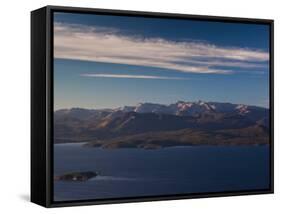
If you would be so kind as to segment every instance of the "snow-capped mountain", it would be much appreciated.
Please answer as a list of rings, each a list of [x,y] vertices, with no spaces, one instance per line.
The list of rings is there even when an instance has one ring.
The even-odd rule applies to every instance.
[[[265,108],[263,108],[254,106],[250,106],[241,104],[223,103],[215,102],[205,102],[201,101],[193,102],[178,101],[178,102],[169,105],[150,103],[140,103],[135,106],[126,106],[116,109],[116,110],[124,112],[150,113],[163,114],[169,114],[185,116],[195,116],[204,113],[231,113],[247,114],[254,110],[261,110]]]
[[[168,136],[170,140],[164,141],[169,144],[182,139],[187,143],[192,135],[195,140],[201,139],[200,142],[206,142],[209,136],[215,136],[218,142],[232,143],[236,144],[241,143],[252,143],[256,142],[261,143],[267,142],[269,126],[269,110],[265,108],[240,104],[198,101],[192,102],[179,101],[168,105],[152,103],[141,103],[135,106],[124,106],[119,108],[109,109],[90,109],[76,108],[59,110],[54,112],[54,138],[56,143],[90,141],[88,140],[106,141],[117,138],[118,144],[123,142],[128,146],[133,146],[140,142],[146,142],[150,144],[153,142],[163,141],[163,136]],[[253,137],[257,138],[258,135],[260,138],[253,141]],[[225,139],[220,137],[225,133]],[[236,136],[235,141],[231,136]]]
[[[144,133],[160,132],[173,131],[186,129],[212,131],[217,130],[223,130],[242,129],[250,127],[261,127],[266,130],[269,128],[269,110],[265,108],[239,104],[212,102],[205,102],[201,101],[193,102],[178,101],[178,102],[167,105],[151,103],[141,103],[135,106],[128,106],[112,109],[87,109],[77,108],[57,110],[54,114],[54,136],[57,142],[66,142],[70,140],[77,141],[92,139],[106,139],[121,136],[126,136]]]

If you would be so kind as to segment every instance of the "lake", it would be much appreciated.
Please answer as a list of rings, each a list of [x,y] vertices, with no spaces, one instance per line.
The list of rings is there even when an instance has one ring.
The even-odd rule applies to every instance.
[[[54,175],[59,175],[65,173],[76,171],[95,171],[100,175],[85,182],[74,182],[54,181],[54,200],[58,201],[117,198],[143,196],[156,196],[177,194],[198,193],[206,193],[228,191],[253,190],[268,189],[270,181],[269,168],[270,157],[269,152],[270,147],[268,145],[258,146],[196,146],[174,147],[153,150],[135,149],[131,148],[109,149],[83,147],[80,143],[70,143],[66,144],[54,144]]]

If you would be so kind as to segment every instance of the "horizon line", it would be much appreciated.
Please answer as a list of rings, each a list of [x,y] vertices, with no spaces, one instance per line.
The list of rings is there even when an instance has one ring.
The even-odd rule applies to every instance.
[[[83,107],[73,107],[53,109],[54,111],[55,112],[61,110],[81,109],[90,110],[111,110],[120,108],[125,107],[136,107],[137,105],[144,104],[155,104],[160,105],[167,106],[181,102],[188,103],[197,103],[201,102],[206,103],[214,103],[227,104],[240,105],[251,106],[255,107],[264,108],[269,110],[270,108],[269,106],[265,106],[249,104],[237,103],[228,102],[210,101],[205,101],[198,99],[200,100],[194,101],[187,101],[179,100],[175,102],[172,102],[168,104],[161,103],[145,102],[139,102],[134,105],[126,105],[114,107],[95,108]]]

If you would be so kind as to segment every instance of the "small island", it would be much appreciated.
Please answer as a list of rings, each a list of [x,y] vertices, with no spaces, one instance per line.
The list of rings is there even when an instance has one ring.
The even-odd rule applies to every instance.
[[[95,172],[91,171],[87,171],[85,172],[76,172],[68,173],[60,175],[54,176],[54,180],[57,181],[86,181],[92,178],[97,176],[98,174]]]

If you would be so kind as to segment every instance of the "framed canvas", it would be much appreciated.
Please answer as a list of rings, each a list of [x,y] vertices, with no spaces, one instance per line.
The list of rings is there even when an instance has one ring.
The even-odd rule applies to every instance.
[[[48,6],[31,12],[31,201],[46,207],[146,201],[273,193],[273,20],[204,16],[177,14]]]

